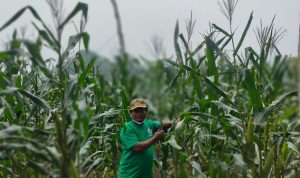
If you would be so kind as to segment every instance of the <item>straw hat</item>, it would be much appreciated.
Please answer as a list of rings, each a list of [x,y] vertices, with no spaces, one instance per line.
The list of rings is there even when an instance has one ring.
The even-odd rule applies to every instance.
[[[131,111],[137,108],[147,108],[147,103],[142,99],[135,99],[133,100],[132,101],[130,105],[129,108],[130,112]]]

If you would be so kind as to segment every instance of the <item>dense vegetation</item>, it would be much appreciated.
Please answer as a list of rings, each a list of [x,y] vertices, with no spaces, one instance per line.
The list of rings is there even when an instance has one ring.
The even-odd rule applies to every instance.
[[[150,106],[149,118],[161,120],[166,118],[177,120],[178,124],[170,129],[164,141],[156,145],[155,177],[295,177],[300,174],[299,150],[300,146],[299,141],[300,126],[297,110],[296,74],[293,63],[280,53],[276,45],[283,32],[274,27],[273,21],[267,26],[262,26],[256,30],[260,50],[256,50],[251,47],[241,48],[246,35],[251,27],[252,13],[246,23],[241,37],[237,37],[232,29],[232,15],[236,2],[229,0],[220,5],[229,23],[229,31],[215,24],[211,24],[210,30],[196,48],[191,48],[190,42],[195,21],[191,17],[186,25],[187,34],[181,33],[177,22],[174,33],[175,59],[141,60],[122,53],[111,62],[89,53],[89,35],[84,30],[89,6],[81,2],[64,18],[59,17],[61,12],[53,3],[49,3],[55,20],[55,32],[49,27],[34,8],[28,6],[20,10],[1,27],[0,31],[4,30],[19,18],[24,12],[29,11],[34,19],[33,25],[39,35],[36,39],[23,39],[16,29],[6,49],[0,53],[0,177],[117,177],[121,147],[119,139],[120,128],[130,119],[127,109],[130,100],[137,97],[147,98]],[[78,34],[69,37],[68,46],[63,46],[62,37],[63,29],[77,13],[82,15]],[[45,59],[42,54],[44,48],[50,48],[55,54],[51,59]],[[73,56],[72,51],[78,51]]]

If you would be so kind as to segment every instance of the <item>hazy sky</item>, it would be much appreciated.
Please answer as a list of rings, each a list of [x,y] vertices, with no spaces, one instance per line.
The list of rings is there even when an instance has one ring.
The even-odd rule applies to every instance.
[[[218,4],[218,0],[117,0],[121,16],[127,51],[131,54],[138,56],[142,55],[147,57],[151,57],[151,40],[155,36],[163,40],[163,44],[166,51],[167,56],[174,55],[173,36],[175,25],[178,19],[181,31],[185,34],[185,21],[190,15],[191,10],[196,21],[193,37],[193,46],[195,46],[203,40],[202,34],[209,30],[209,22],[217,24],[225,29],[229,28],[228,22],[221,12]],[[252,25],[245,42],[245,46],[252,46],[257,48],[257,44],[254,32],[254,28],[260,24],[260,20],[266,25],[270,23],[276,13],[275,27],[279,28],[281,27],[287,30],[286,34],[280,42],[278,46],[283,54],[292,55],[297,55],[298,35],[298,27],[300,23],[300,0],[239,0],[238,4],[234,13],[233,26],[237,28],[238,35],[234,37],[238,40],[248,20],[251,11],[254,11],[254,17]],[[89,4],[88,22],[86,30],[91,36],[90,43],[90,48],[99,54],[110,57],[118,53],[119,46],[116,31],[116,25],[110,0],[83,0],[81,1]],[[4,24],[17,10],[27,5],[32,5],[45,20],[52,26],[52,20],[50,11],[46,2],[42,0],[7,0],[2,2],[0,9],[0,25]],[[33,36],[34,30],[30,29],[32,16],[26,11],[26,15],[17,21],[14,26],[5,30],[0,33],[0,41],[7,41],[11,36],[13,28],[20,27],[27,27],[26,36],[30,37]],[[65,16],[69,13],[79,1],[75,0],[64,0]],[[74,25],[70,24],[65,32],[65,36],[75,34]]]

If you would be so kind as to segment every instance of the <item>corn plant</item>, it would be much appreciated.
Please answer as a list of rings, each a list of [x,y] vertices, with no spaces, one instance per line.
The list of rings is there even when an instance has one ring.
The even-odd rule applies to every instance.
[[[215,24],[211,25],[212,31],[204,37],[204,41],[195,49],[186,51],[187,55],[183,56],[178,41],[178,37],[185,43],[184,35],[180,34],[178,23],[175,29],[175,46],[178,62],[167,61],[178,69],[178,73],[172,82],[185,83],[185,88],[190,88],[190,92],[182,101],[193,101],[183,112],[179,113],[180,122],[175,129],[175,143],[173,136],[165,143],[172,146],[174,150],[172,160],[165,160],[164,164],[171,164],[167,161],[173,162],[172,174],[182,177],[189,177],[189,169],[196,175],[203,177],[266,177],[270,176],[281,177],[289,176],[298,174],[299,168],[295,164],[299,155],[296,138],[298,133],[292,125],[299,125],[294,122],[295,116],[288,118],[282,113],[292,108],[294,114],[297,113],[295,104],[291,104],[291,108],[283,104],[286,99],[294,96],[298,93],[283,86],[287,77],[287,58],[282,56],[276,47],[276,42],[281,36],[280,30],[275,30],[273,23],[257,34],[264,34],[263,46],[258,53],[251,47],[246,48],[243,57],[238,53],[251,24],[253,16],[252,12],[237,46],[234,45],[232,30],[228,32]],[[194,54],[203,47],[206,55],[195,59]],[[269,55],[273,48],[276,52],[274,60],[268,63]],[[232,41],[233,53],[229,54],[224,49]],[[233,12],[227,9],[229,14],[227,15],[231,24],[232,19],[230,15]],[[230,1],[229,5],[224,2],[226,7],[237,6]],[[215,38],[217,32],[220,38]],[[185,64],[181,61],[190,61]],[[173,90],[179,89],[173,86]]]
[[[87,20],[88,5],[80,2],[64,19],[58,1],[47,1],[53,14],[55,25],[54,31],[48,26],[33,7],[28,6],[21,9],[1,27],[1,31],[14,22],[26,11],[30,12],[34,19],[32,23],[38,33],[38,38],[33,40],[19,39],[16,30],[7,50],[1,53],[2,64],[1,81],[1,104],[3,109],[1,113],[1,156],[2,176],[28,177],[32,175],[38,176],[45,175],[59,177],[75,177],[88,176],[92,170],[100,166],[105,161],[102,157],[103,152],[98,149],[90,149],[91,143],[95,138],[92,137],[93,131],[88,129],[98,123],[96,113],[104,110],[98,102],[98,111],[87,106],[95,103],[88,100],[93,97],[90,91],[96,91],[101,96],[100,86],[102,80],[96,80],[96,76],[90,78],[89,74],[93,71],[95,59],[91,59],[87,66],[83,62],[83,58],[79,53],[72,58],[70,51],[82,40],[87,51],[89,37],[87,33],[83,31]],[[63,47],[62,36],[64,28],[73,17],[81,12],[80,32],[70,37],[66,47]],[[48,66],[50,59],[44,59],[41,52],[43,47],[50,48],[57,55],[53,58],[56,63],[56,67],[52,68]],[[76,74],[71,76],[68,70],[73,64]],[[115,112],[100,116],[102,117],[111,117],[119,113]],[[89,120],[93,120],[90,125]]]

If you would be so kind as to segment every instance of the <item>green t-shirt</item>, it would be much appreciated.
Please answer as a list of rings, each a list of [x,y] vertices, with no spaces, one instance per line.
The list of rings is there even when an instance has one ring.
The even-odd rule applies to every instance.
[[[154,121],[150,120],[145,120],[143,124],[139,125],[133,121],[127,122],[124,128],[123,127],[120,134],[122,145],[122,155],[119,168],[120,174],[120,178],[152,178],[152,167],[154,156],[154,148],[152,144],[147,150],[138,153],[133,151],[132,147],[138,143],[150,139],[161,126],[159,122]]]

